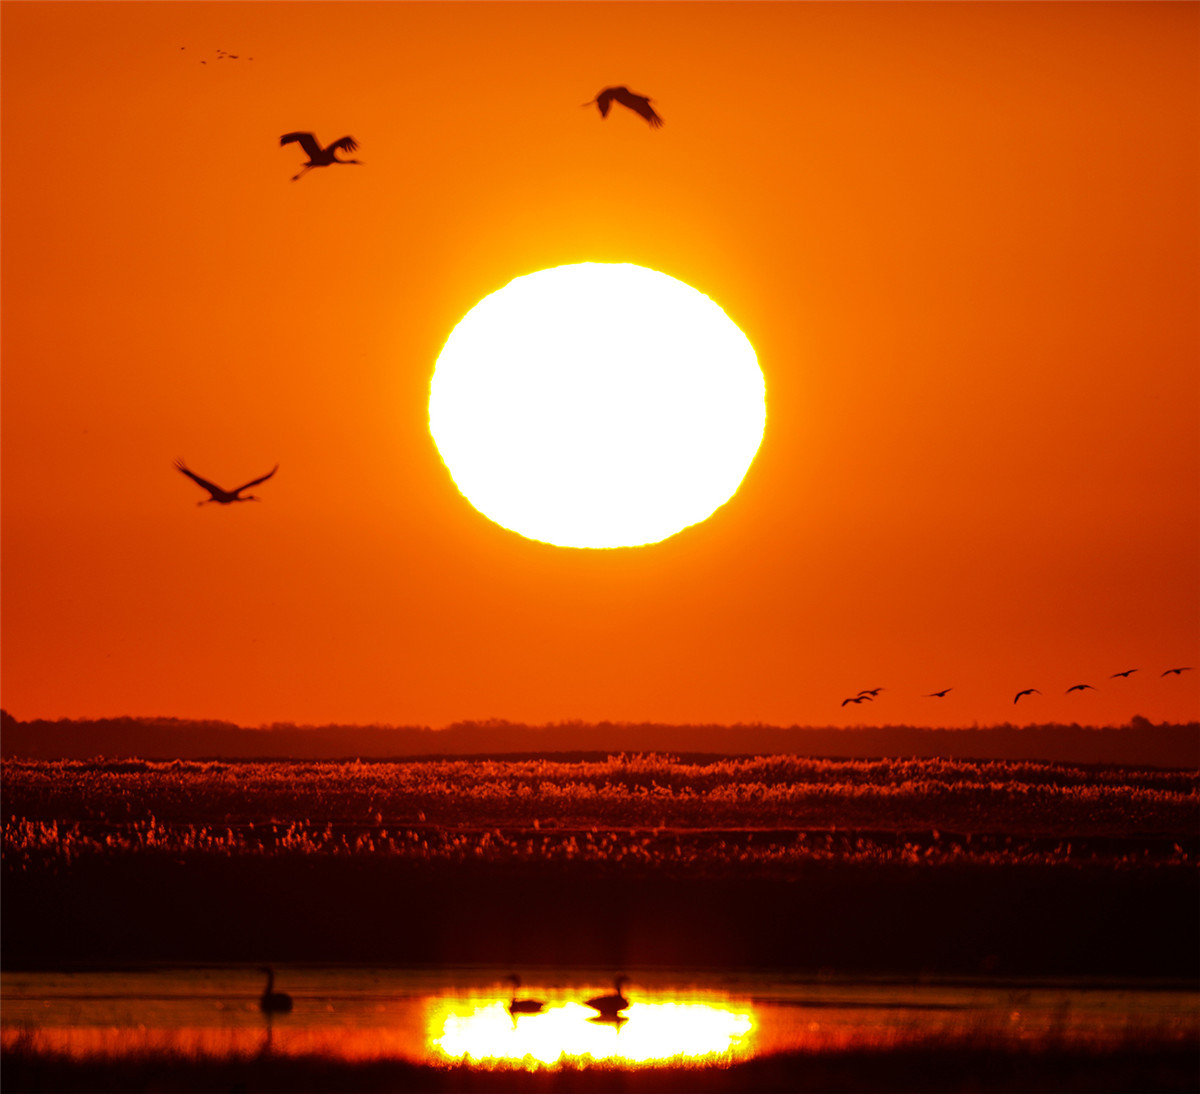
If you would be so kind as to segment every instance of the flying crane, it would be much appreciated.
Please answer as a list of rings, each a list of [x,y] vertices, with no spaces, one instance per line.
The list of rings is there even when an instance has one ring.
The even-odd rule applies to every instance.
[[[623,86],[615,86],[603,89],[596,98],[581,105],[585,107],[594,104],[598,107],[601,117],[605,119],[614,100],[641,116],[654,128],[663,126],[663,121],[650,104],[651,100],[647,97],[638,95]]]
[[[211,496],[197,504],[202,505],[214,502],[225,506],[234,502],[257,501],[262,500],[253,495],[240,496],[242,491],[266,481],[274,475],[278,469],[278,464],[269,473],[244,484],[230,492],[203,478],[187,468],[182,459],[176,459],[174,467],[209,492]]]
[[[290,180],[295,181],[302,177],[309,169],[336,164],[349,164],[362,165],[357,159],[342,160],[336,157],[337,150],[344,149],[348,152],[356,152],[358,145],[352,136],[345,136],[333,142],[323,150],[311,132],[292,132],[280,136],[280,146],[298,141],[309,158],[303,169]]]

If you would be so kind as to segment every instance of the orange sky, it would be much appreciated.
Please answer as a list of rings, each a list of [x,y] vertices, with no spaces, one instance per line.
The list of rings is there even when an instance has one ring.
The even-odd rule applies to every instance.
[[[808,724],[1186,720],[1200,713],[1200,170],[1198,4],[790,4],[10,3],[3,4],[3,703],[18,718],[121,714],[442,725],[465,718]],[[426,430],[432,366],[453,325],[483,296],[525,272],[585,260],[635,262],[681,278],[719,302],[755,345],[768,387],[767,436],[738,494],[709,520],[651,548],[580,552],[528,541],[487,521],[457,493]],[[303,155],[277,138],[292,129],[358,139],[364,168],[316,170],[292,185]],[[195,507],[204,494],[171,468],[175,456],[227,487],[282,465],[260,505]],[[663,130],[618,108],[606,121],[578,104],[620,82],[655,99]],[[846,695],[884,685],[876,704],[840,708]]]

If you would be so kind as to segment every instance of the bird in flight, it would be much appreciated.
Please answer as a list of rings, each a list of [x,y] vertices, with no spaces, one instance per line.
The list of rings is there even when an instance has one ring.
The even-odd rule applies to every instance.
[[[595,99],[581,105],[583,106],[597,105],[602,118],[605,118],[614,99],[643,118],[654,128],[662,127],[663,121],[651,106],[649,98],[632,93],[629,89],[623,86],[604,88]]]
[[[1069,693],[1073,691],[1081,691],[1087,689],[1098,690],[1091,685],[1085,684],[1078,684],[1068,688],[1065,693]]]
[[[1035,693],[1041,695],[1040,690],[1033,688],[1025,689],[1017,693],[1013,700],[1014,704],[1023,696]]]
[[[1192,671],[1191,667],[1181,667],[1167,670],[1162,673],[1161,676],[1165,676],[1171,674],[1179,675],[1186,671]]]
[[[1136,668],[1112,674],[1111,678],[1116,678],[1121,677],[1126,678],[1139,670]]]
[[[886,688],[880,687],[872,689],[862,689],[858,694],[861,696],[866,696],[873,699],[884,689]]]
[[[240,496],[242,491],[266,481],[274,475],[278,469],[278,464],[267,474],[248,482],[232,491],[227,491],[196,474],[186,467],[182,459],[177,459],[174,466],[180,471],[210,493],[211,497],[196,504],[201,505],[213,502],[224,505],[236,502],[254,501],[262,500],[253,495]]]
[[[842,701],[841,706],[843,707],[849,703],[853,703],[858,704],[864,701],[873,701],[873,696],[866,694],[860,694],[859,696],[848,698]]]
[[[350,136],[344,136],[322,149],[311,132],[292,132],[280,136],[280,146],[298,141],[309,158],[303,169],[290,180],[295,182],[310,169],[335,164],[349,164],[362,165],[357,159],[344,160],[338,159],[336,153],[340,148],[350,152],[356,151],[358,146],[355,140]]]
[[[947,688],[937,692],[928,694],[924,697],[933,697],[944,698],[950,690],[954,690],[951,688]]]

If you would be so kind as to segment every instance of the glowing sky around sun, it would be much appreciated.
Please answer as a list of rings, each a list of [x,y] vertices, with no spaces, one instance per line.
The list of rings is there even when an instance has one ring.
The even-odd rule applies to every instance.
[[[1186,722],[1200,713],[1200,328],[1200,5],[1165,3],[980,4],[652,3],[34,3],[4,3],[0,88],[3,133],[0,501],[3,707],[17,718],[170,716],[238,721],[443,726],[467,719],[800,725]],[[654,415],[612,448],[609,486],[563,454],[604,429],[564,415],[542,439],[510,435],[475,483],[430,434],[431,378],[456,329],[474,307],[529,274],[590,263],[655,270],[703,294],[744,333],[765,386],[768,424],[723,454],[684,431],[685,470],[703,469],[711,498],[672,475],[663,414],[714,390],[677,381],[645,391]],[[552,520],[599,521],[631,498],[630,480],[684,502],[685,530],[638,549],[562,549]],[[176,457],[226,487],[279,467],[253,504],[196,507],[203,494],[172,467]],[[315,168],[293,183],[304,155],[281,134],[355,138],[362,166]],[[665,124],[657,130],[617,103],[604,120],[588,101],[613,84],[651,97]],[[594,338],[616,338],[633,309],[600,292]],[[499,474],[525,497],[483,499]],[[610,378],[649,379],[609,353]],[[879,685],[875,703],[839,704]]]

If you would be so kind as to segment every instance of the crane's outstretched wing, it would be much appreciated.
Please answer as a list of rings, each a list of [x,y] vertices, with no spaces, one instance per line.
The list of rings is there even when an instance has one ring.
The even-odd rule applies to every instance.
[[[648,98],[630,92],[626,87],[610,89],[619,102],[645,119],[652,127],[657,128],[663,125],[662,119],[653,109]]]
[[[274,475],[278,469],[278,464],[269,473],[244,484],[232,492],[236,495],[242,491],[266,481]]]
[[[280,136],[280,146],[295,142],[299,142],[307,155],[311,159],[320,154],[322,150],[311,132],[293,132]]]
[[[225,492],[221,488],[196,474],[186,467],[182,459],[177,459],[174,465],[176,469],[190,478],[214,496]]]
[[[349,152],[353,152],[357,150],[358,145],[352,136],[345,136],[330,144],[329,150],[343,149]]]

